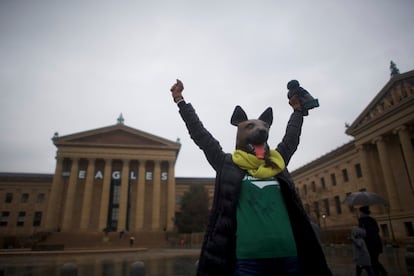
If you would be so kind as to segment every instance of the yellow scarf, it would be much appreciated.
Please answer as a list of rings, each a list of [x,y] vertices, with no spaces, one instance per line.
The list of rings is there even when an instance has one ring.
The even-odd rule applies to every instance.
[[[270,160],[277,165],[277,168],[265,167],[265,161],[258,158],[254,155],[241,150],[235,150],[232,156],[233,162],[239,166],[242,170],[247,170],[249,174],[255,177],[260,178],[267,178],[272,177],[276,175],[282,171],[285,167],[285,163],[280,153],[274,150],[270,150]]]

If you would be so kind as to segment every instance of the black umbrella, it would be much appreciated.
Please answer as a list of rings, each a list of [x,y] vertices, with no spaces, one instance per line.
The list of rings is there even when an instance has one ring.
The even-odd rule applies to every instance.
[[[371,192],[362,191],[360,192],[354,192],[348,195],[344,201],[343,200],[343,204],[349,205],[352,206],[359,205],[363,206],[378,205],[387,205],[387,204],[386,200],[379,195],[375,193]]]

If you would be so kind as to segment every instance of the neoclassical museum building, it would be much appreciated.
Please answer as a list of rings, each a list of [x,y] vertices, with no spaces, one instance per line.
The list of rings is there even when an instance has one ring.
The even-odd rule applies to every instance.
[[[364,191],[373,192],[385,199],[387,205],[375,205],[370,208],[372,215],[377,219],[381,232],[382,237],[389,242],[414,242],[414,88],[414,71],[400,74],[396,67],[392,67],[391,78],[353,122],[347,126],[346,133],[355,139],[326,154],[296,170],[292,174],[298,191],[310,216],[320,227],[324,238],[329,241],[346,240],[351,226],[357,224],[355,209],[342,203],[351,192]]]
[[[207,189],[211,200],[214,190],[214,178],[181,178],[175,176],[174,168],[181,144],[126,126],[121,115],[116,124],[105,127],[63,136],[56,135],[51,139],[56,147],[56,166],[54,174],[10,173],[0,172],[0,241],[14,237],[21,239],[40,232],[49,234],[48,238],[55,243],[65,243],[73,236],[92,237],[106,230],[117,233],[125,231],[143,239],[159,238],[175,231],[174,219],[180,208],[180,199],[191,185],[204,185]],[[368,191],[377,193],[387,201],[387,206],[380,205],[371,207],[372,214],[378,220],[384,240],[405,243],[414,241],[414,71],[400,73],[394,66],[390,79],[354,121],[347,126],[346,133],[354,138],[351,142],[334,149],[291,173],[309,216],[321,227],[322,236],[326,242],[345,242],[351,226],[356,223],[354,208],[344,205],[343,201],[349,193],[357,191]]]

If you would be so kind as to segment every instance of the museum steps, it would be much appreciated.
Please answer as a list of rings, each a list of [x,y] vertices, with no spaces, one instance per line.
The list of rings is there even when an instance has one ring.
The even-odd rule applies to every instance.
[[[121,236],[119,232],[110,232],[106,234],[102,232],[51,232],[44,241],[36,243],[35,247],[38,250],[50,250],[57,249],[55,250],[70,249],[83,249],[118,248],[130,247],[130,237],[134,237],[134,247],[157,248],[168,247],[167,237],[165,232],[157,232],[147,231],[149,232],[130,233],[128,232]]]

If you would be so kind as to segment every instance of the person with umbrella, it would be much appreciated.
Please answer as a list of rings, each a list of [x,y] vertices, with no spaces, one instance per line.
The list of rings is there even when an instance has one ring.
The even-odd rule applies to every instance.
[[[358,222],[360,227],[365,229],[366,233],[365,238],[365,242],[370,256],[371,262],[372,267],[376,275],[380,276],[381,275],[386,275],[388,274],[386,270],[379,260],[379,256],[383,251],[383,247],[381,238],[379,234],[379,229],[377,221],[372,217],[370,215],[370,210],[368,205],[359,208],[360,216],[359,214]]]
[[[362,191],[352,193],[347,196],[343,203],[352,207],[357,206],[361,206],[359,209],[358,223],[360,227],[365,229],[366,233],[365,240],[364,238],[371,260],[371,264],[376,275],[386,275],[388,274],[383,265],[379,261],[379,256],[383,251],[383,247],[381,238],[379,234],[379,229],[377,221],[372,217],[370,215],[370,211],[369,206],[374,205],[384,205],[389,206],[384,198],[374,192]],[[391,227],[392,234],[393,233],[392,226]],[[391,226],[391,220],[390,223]]]
[[[354,226],[352,229],[351,236],[353,253],[356,271],[356,276],[361,276],[363,270],[365,270],[369,276],[375,276],[371,263],[371,259],[364,239],[366,235],[366,231],[359,226]]]

